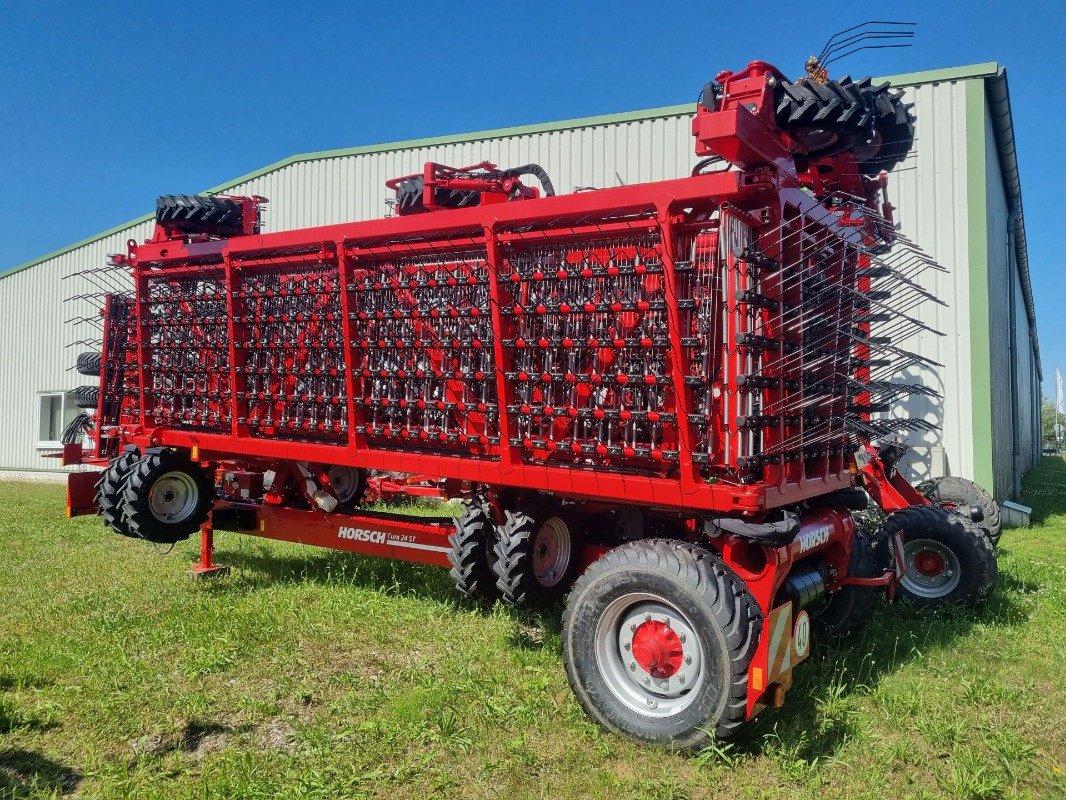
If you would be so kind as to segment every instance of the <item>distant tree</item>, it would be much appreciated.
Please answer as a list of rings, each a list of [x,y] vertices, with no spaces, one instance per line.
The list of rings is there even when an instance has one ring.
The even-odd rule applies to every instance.
[[[1058,434],[1066,429],[1066,414],[1060,414],[1056,412],[1055,405],[1051,399],[1045,396],[1042,399],[1041,415],[1042,437],[1045,444],[1063,445],[1063,441],[1058,438]],[[1058,421],[1058,429],[1055,428]]]

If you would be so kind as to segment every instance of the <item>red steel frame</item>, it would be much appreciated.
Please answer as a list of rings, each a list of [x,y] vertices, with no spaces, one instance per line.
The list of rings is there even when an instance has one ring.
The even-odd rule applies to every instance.
[[[346,285],[356,260],[384,252],[383,243],[417,235],[432,248],[483,245],[487,256],[493,323],[496,364],[506,365],[502,341],[507,326],[500,312],[501,242],[543,240],[545,231],[522,232],[515,228],[547,223],[561,235],[573,235],[582,220],[641,215],[639,219],[616,224],[625,230],[650,229],[661,233],[667,320],[672,347],[670,368],[678,412],[678,478],[592,471],[574,467],[524,463],[515,446],[485,447],[486,457],[377,449],[359,435],[361,409],[350,403],[347,443],[341,444],[251,438],[235,419],[228,434],[153,426],[143,403],[137,420],[127,428],[128,442],[143,448],[159,446],[197,449],[204,460],[240,457],[276,460],[282,451],[290,459],[379,470],[429,474],[491,485],[539,489],[578,498],[643,504],[666,509],[756,514],[771,508],[792,504],[853,485],[854,478],[841,459],[816,476],[780,475],[777,480],[747,485],[712,483],[701,478],[695,469],[687,419],[691,400],[685,387],[673,247],[676,229],[684,222],[682,208],[713,202],[757,210],[772,231],[783,212],[782,199],[803,203],[802,193],[784,190],[768,174],[730,172],[523,202],[453,210],[446,213],[387,219],[189,244],[176,241],[129,245],[128,263],[132,266],[138,298],[147,296],[149,277],[163,273],[172,278],[214,271],[223,277],[231,307],[237,272],[276,264],[277,253],[313,247],[316,257],[336,265],[340,285]],[[347,293],[342,292],[347,364],[357,363],[350,331]],[[149,386],[148,343],[142,338],[137,344],[141,386]],[[511,395],[504,367],[497,369],[497,396],[502,407]],[[499,439],[503,444],[512,440],[508,414],[499,413]],[[231,352],[241,335],[232,313],[228,321]],[[143,301],[137,305],[138,332],[144,334]],[[348,371],[348,397],[354,396],[354,376]]]

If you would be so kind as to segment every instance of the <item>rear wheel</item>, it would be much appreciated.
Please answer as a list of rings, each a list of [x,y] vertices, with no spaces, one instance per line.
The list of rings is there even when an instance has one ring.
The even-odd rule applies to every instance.
[[[877,533],[877,550],[881,563],[886,566],[892,563],[890,541],[897,532],[902,532],[905,572],[900,583],[899,594],[920,607],[935,607],[950,603],[978,604],[993,590],[998,574],[995,552],[989,539],[984,532],[966,519],[937,506],[912,506],[894,512],[887,517]]]
[[[675,750],[692,750],[734,735],[746,719],[747,671],[762,629],[762,617],[755,600],[737,576],[705,548],[675,541],[652,539],[620,545],[597,561],[578,579],[567,601],[562,623],[563,653],[568,679],[581,706],[592,719],[611,732]]]
[[[580,563],[581,519],[574,511],[563,509],[558,503],[541,503],[512,512],[506,512],[506,520],[495,547],[494,569],[497,577],[497,585],[505,601],[514,605],[548,604],[562,598],[572,585]]]
[[[462,513],[455,523],[455,530],[449,537],[450,551],[448,556],[452,566],[450,573],[459,591],[466,596],[478,600],[491,600],[499,596],[492,565],[496,535],[495,526],[481,503],[468,501],[464,505]]]
[[[134,449],[125,452],[111,461],[107,468],[103,470],[97,483],[95,501],[100,515],[106,525],[116,532],[124,536],[132,536],[122,512],[122,489],[127,478],[140,459],[140,452]]]
[[[881,588],[848,585],[832,594],[821,611],[815,617],[815,624],[824,635],[835,637],[845,637],[855,634],[865,626],[873,612]],[[866,578],[878,577],[884,572],[866,536],[859,531],[854,536],[848,568],[848,576]]]
[[[172,544],[187,538],[197,531],[207,518],[214,498],[214,483],[207,471],[184,456],[173,451],[167,450],[144,457],[136,464],[125,481],[122,494],[122,508],[131,535],[161,544]]]
[[[338,500],[338,509],[343,510],[350,510],[356,507],[362,501],[366,485],[366,470],[336,464],[328,469],[327,476]]]
[[[1001,535],[1002,523],[1000,509],[991,494],[975,482],[955,476],[945,476],[931,481],[927,484],[923,484],[920,489],[925,496],[935,504],[957,512],[969,520],[970,506],[979,506],[983,515],[982,521],[974,524],[986,531],[993,545],[998,545]]]

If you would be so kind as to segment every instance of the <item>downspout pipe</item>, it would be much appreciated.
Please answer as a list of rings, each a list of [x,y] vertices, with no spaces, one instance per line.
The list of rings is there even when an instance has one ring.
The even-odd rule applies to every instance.
[[[1029,266],[1020,179],[1006,70],[1001,67],[995,75],[985,79],[985,86],[993,130],[1009,212],[1008,223],[1008,247],[1014,258],[1029,330],[1028,342],[1036,370],[1036,386],[1029,387],[1031,393],[1039,397],[1041,383],[1043,379],[1035,307]],[[1020,495],[1020,488],[1022,460],[1018,386],[1022,377],[1017,374],[1017,300],[1014,277],[1011,273],[1009,282],[1010,296],[1010,343],[1012,391],[1011,406],[1012,430],[1012,494],[1015,499]],[[1039,440],[1039,414],[1034,420],[1034,437]]]
[[[1019,500],[1021,493],[1021,463],[1019,409],[1020,396],[1018,391],[1020,382],[1018,370],[1017,313],[1017,304],[1015,270],[1010,267],[1017,265],[1015,229],[1020,207],[1016,204],[1011,204],[1007,224],[1008,268],[1006,272],[1008,293],[1009,347],[1011,431],[1012,479],[1012,499]]]

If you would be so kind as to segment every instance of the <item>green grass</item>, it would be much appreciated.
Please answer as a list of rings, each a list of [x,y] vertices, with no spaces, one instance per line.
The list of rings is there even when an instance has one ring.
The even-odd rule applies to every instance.
[[[0,483],[0,553],[0,797],[266,798],[271,797],[933,798],[1066,797],[1066,461],[1048,458],[1025,482],[1038,525],[1003,535],[1000,586],[983,610],[928,613],[882,604],[868,630],[844,647],[822,645],[800,669],[784,709],[765,713],[733,744],[688,757],[663,754],[601,732],[586,720],[569,693],[561,663],[557,619],[496,608],[487,612],[455,599],[447,572],[220,533],[217,560],[234,568],[228,577],[196,582],[185,573],[197,555],[194,541],[163,557],[149,546],[108,534],[95,517],[65,521],[61,487]]]

